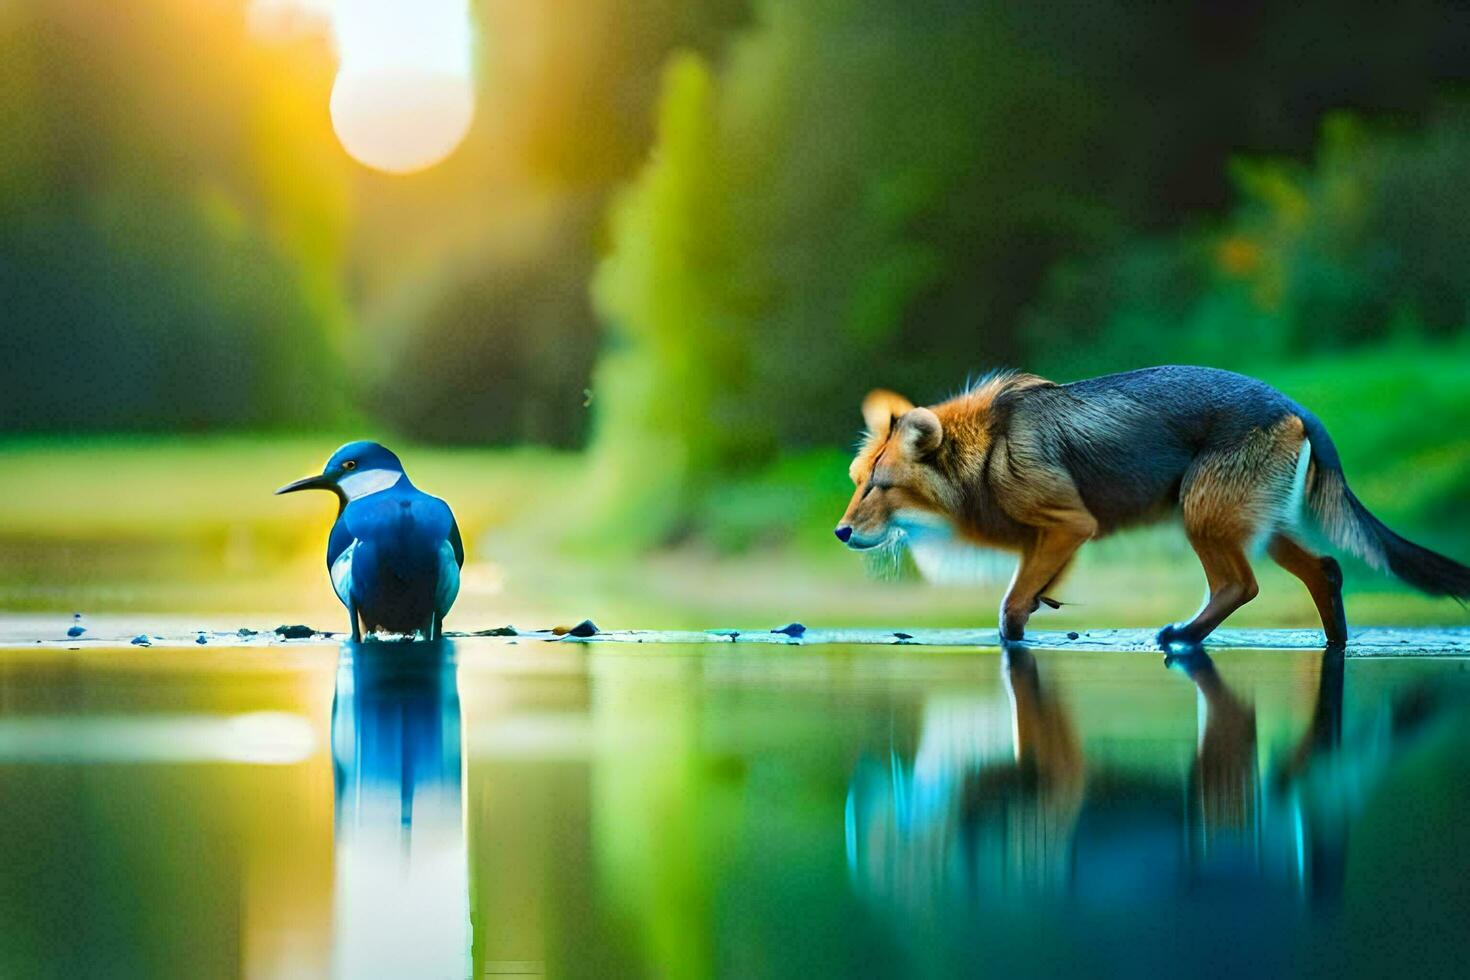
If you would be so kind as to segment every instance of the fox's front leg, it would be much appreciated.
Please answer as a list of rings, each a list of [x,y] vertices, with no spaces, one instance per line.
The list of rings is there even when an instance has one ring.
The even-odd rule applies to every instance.
[[[1000,633],[1003,640],[1014,641],[1022,639],[1029,616],[1039,607],[1041,594],[1058,576],[1082,544],[1091,537],[1096,525],[1089,520],[1090,527],[1077,523],[1039,528],[1035,541],[1023,553],[1001,607]]]

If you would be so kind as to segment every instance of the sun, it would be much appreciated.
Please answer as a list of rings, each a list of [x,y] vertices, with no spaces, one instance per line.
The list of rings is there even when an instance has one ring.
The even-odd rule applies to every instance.
[[[340,61],[330,100],[330,111],[334,131],[347,153],[367,167],[394,174],[414,173],[441,162],[462,143],[474,119],[473,29],[467,0],[336,0],[330,15]]]
[[[330,106],[333,129],[347,153],[366,166],[390,173],[405,174],[423,170],[447,158],[462,141],[470,128],[474,113],[474,91],[470,80],[456,75],[402,70],[353,73],[338,72],[332,91]]]

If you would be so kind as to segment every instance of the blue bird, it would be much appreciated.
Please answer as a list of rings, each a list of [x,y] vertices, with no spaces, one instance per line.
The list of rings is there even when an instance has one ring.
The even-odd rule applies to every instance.
[[[457,596],[464,555],[461,533],[447,503],[421,491],[410,482],[397,456],[376,442],[360,441],[344,445],[331,456],[321,474],[295,481],[275,491],[279,494],[309,489],[329,490],[338,496],[340,507],[327,544],[327,564],[335,593],[348,610],[353,641],[360,641],[364,630],[409,634],[418,630],[428,641],[441,637],[444,619]]]

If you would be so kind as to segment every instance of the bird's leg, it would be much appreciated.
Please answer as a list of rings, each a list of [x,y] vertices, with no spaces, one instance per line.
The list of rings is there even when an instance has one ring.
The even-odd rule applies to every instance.
[[[355,605],[349,605],[348,609],[351,628],[351,640],[355,643],[361,643],[362,639],[359,614]]]
[[[426,641],[432,642],[438,639],[436,629],[438,622],[438,617],[437,613],[431,613],[427,626],[422,631],[423,636]]]

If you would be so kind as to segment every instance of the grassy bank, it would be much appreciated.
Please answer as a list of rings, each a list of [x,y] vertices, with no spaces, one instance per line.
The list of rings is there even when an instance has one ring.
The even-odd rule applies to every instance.
[[[574,534],[589,479],[580,456],[536,450],[458,450],[400,446],[416,483],[452,501],[471,549],[458,616],[462,627],[515,622],[540,625],[594,615],[610,625],[707,626],[804,619],[829,623],[958,625],[989,621],[1010,571],[1001,557],[972,585],[931,589],[911,580],[873,581],[856,558],[831,542],[830,530],[850,494],[843,447],[796,454],[708,498],[692,535],[675,550],[634,559],[602,553],[598,542]],[[326,585],[320,561],[335,502],[323,493],[274,498],[273,488],[315,469],[343,436],[318,437],[138,438],[9,441],[0,448],[0,609],[14,611],[127,611],[232,616],[267,612],[333,622],[340,614]],[[1259,372],[1321,416],[1337,441],[1353,486],[1374,511],[1407,535],[1465,559],[1470,552],[1470,354],[1468,349],[1404,346]],[[1095,544],[1084,552],[1061,597],[1076,604],[1045,616],[1046,626],[1135,625],[1174,619],[1191,611],[1201,590],[1198,567],[1177,529],[1161,528]],[[1425,601],[1355,563],[1349,565],[1354,622],[1462,622],[1466,615],[1452,603]],[[1311,607],[1294,581],[1263,566],[1263,596],[1239,616],[1242,625],[1312,625]]]

